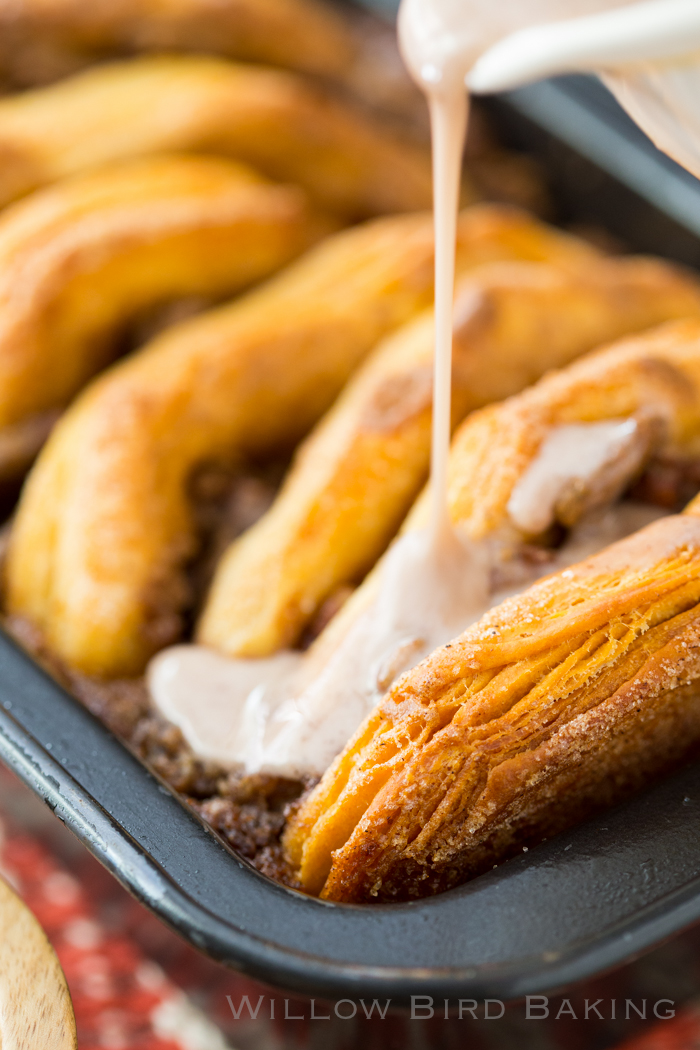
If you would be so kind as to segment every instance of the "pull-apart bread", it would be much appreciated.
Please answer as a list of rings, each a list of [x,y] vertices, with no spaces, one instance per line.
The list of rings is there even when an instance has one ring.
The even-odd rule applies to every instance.
[[[170,329],[138,353],[102,375],[76,401],[55,430],[26,486],[13,530],[7,570],[8,609],[31,620],[46,635],[47,643],[63,660],[89,674],[108,677],[141,673],[151,653],[179,637],[187,602],[184,571],[196,550],[196,532],[188,484],[199,464],[265,454],[298,441],[329,407],[353,371],[383,337],[427,307],[432,299],[433,236],[431,215],[385,218],[331,237],[277,278],[233,303]],[[480,206],[464,211],[459,224],[457,264],[461,272],[496,259],[556,259],[581,271],[602,260],[590,247],[509,209]],[[695,282],[659,264],[658,278],[620,297],[620,312],[631,328],[699,308]],[[595,335],[610,331],[595,321]],[[583,351],[592,341],[574,344]],[[596,300],[595,310],[610,310]]]
[[[199,628],[199,640],[233,656],[260,657],[297,642],[322,605],[338,588],[359,582],[391,540],[428,474],[432,389],[433,315],[430,310],[382,342],[301,448],[279,496],[270,511],[229,549],[219,564]],[[551,239],[540,261],[491,264],[465,275],[458,284],[454,315],[453,421],[456,425],[468,412],[521,390],[547,372],[618,336],[643,329],[668,318],[700,314],[700,288],[696,281],[661,263],[646,259],[572,256],[569,241]],[[521,258],[535,259],[536,243]]]
[[[625,796],[694,753],[700,743],[700,505],[696,499],[684,514],[665,517],[575,565],[594,532],[594,549],[616,532],[607,516],[630,512],[629,502],[607,509],[655,462],[691,463],[700,451],[700,321],[690,320],[671,324],[593,354],[511,400],[473,414],[457,432],[451,455],[450,505],[452,517],[491,564],[491,603],[501,591],[519,590],[549,563],[566,567],[495,606],[465,632],[398,679],[301,806],[287,828],[286,847],[304,888],[329,900],[360,902],[415,899],[445,890]],[[419,504],[408,527],[419,525],[425,509]]]
[[[401,139],[370,116],[291,73],[198,56],[148,57],[97,67],[52,86],[0,99],[0,205],[58,179],[102,164],[165,151],[192,151],[218,154],[249,163],[275,180],[300,184],[319,204],[343,217],[355,219],[383,213],[421,210],[431,206],[431,170],[428,150]]]
[[[264,278],[302,252],[324,230],[299,188],[275,186],[239,164],[214,158],[164,156],[126,162],[67,180],[15,204],[0,215],[0,478],[20,469],[58,410],[96,372],[113,357],[126,325],[149,307],[183,297],[219,299]]]

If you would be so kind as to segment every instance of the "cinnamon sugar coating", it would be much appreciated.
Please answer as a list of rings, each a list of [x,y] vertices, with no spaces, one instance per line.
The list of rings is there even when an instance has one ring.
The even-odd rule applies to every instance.
[[[552,576],[496,608],[452,644],[440,650],[402,678],[340,756],[286,830],[286,846],[306,889],[336,901],[406,900],[437,893],[482,872],[524,846],[563,829],[603,805],[609,805],[692,753],[700,741],[700,520],[690,514],[664,519],[565,573]]]

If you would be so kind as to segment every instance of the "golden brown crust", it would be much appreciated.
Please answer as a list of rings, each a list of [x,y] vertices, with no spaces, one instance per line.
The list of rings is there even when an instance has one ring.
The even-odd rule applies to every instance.
[[[287,849],[300,864],[305,888],[334,900],[408,899],[438,892],[487,868],[523,843],[561,827],[605,800],[610,800],[685,754],[700,738],[700,714],[695,713],[693,685],[700,675],[700,525],[694,516],[666,518],[573,569],[550,578],[492,611],[476,626],[403,677],[341,755],[288,830]],[[574,797],[556,791],[576,782]]]
[[[182,571],[195,548],[194,522],[187,492],[188,476],[203,461],[261,453],[299,439],[329,405],[356,366],[380,339],[432,301],[432,219],[422,215],[380,220],[332,238],[274,282],[233,305],[176,328],[96,383],[59,427],[24,494],[14,534],[9,569],[9,606],[46,630],[48,641],[64,659],[91,673],[107,676],[138,673],[151,653],[177,637],[182,625],[180,613],[187,600]],[[517,254],[582,262],[598,257],[590,248],[511,209],[480,206],[464,213],[459,222],[458,255],[460,268]],[[90,449],[89,464],[84,453],[76,456],[75,448]]]
[[[264,656],[296,641],[323,601],[339,586],[360,580],[389,543],[428,472],[433,314],[426,313],[380,345],[300,451],[277,502],[263,519],[229,549],[220,562],[199,629],[200,640],[234,656]],[[461,279],[456,302],[453,383],[453,412],[455,421],[492,399],[515,393],[553,367],[560,367],[603,342],[674,316],[700,315],[700,288],[694,279],[659,263],[638,259],[591,259],[582,267],[567,268],[533,263],[495,263]],[[469,493],[471,473],[454,468]],[[505,445],[502,440],[492,462],[499,465]],[[552,244],[552,263],[558,261],[558,244]]]
[[[428,208],[431,203],[430,159],[426,149],[399,140],[391,131],[343,101],[335,99],[291,73],[230,63],[212,57],[150,57],[98,67],[53,86],[0,100],[0,204],[53,181],[98,165],[163,151],[197,151],[225,155],[251,164],[276,180],[299,183],[325,207],[350,218]]]
[[[25,492],[15,529],[9,568],[9,606],[47,630],[48,642],[69,662],[101,676],[139,672],[151,653],[178,635],[185,596],[181,571],[194,548],[193,517],[187,494],[187,478],[200,462],[266,451],[297,440],[329,405],[356,366],[381,337],[429,304],[432,298],[432,219],[422,215],[380,220],[332,238],[268,286],[230,306],[175,328],[98,382],[62,422]],[[466,212],[461,219],[458,251],[462,266],[527,250],[536,256],[557,249],[562,258],[589,259],[596,255],[576,240],[561,235],[512,210],[482,206]]]
[[[218,299],[270,275],[310,245],[320,228],[298,189],[271,185],[247,168],[219,159],[169,156],[134,161],[75,178],[35,194],[6,211],[0,219],[0,429],[63,405],[114,354],[122,327],[146,307],[186,295]]]
[[[172,328],[143,351],[100,378],[74,406],[55,431],[25,491],[14,531],[8,573],[10,607],[45,629],[49,643],[64,659],[93,674],[108,676],[139,672],[150,654],[177,634],[182,601],[180,569],[192,550],[194,528],[186,481],[198,463],[267,451],[299,439],[329,405],[354,368],[383,334],[426,306],[432,297],[432,223],[429,215],[378,220],[330,239],[270,284],[231,305]]]

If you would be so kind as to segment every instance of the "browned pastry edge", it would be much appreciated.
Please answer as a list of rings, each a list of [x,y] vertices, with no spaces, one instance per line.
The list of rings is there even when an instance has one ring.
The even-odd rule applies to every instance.
[[[622,798],[696,753],[700,739],[700,685],[700,520],[688,514],[662,520],[562,574],[555,574],[494,609],[453,643],[438,650],[400,680],[358,732],[287,827],[286,840],[290,861],[298,865],[303,886],[327,899],[354,903],[412,899],[439,892],[482,872],[521,849]]]

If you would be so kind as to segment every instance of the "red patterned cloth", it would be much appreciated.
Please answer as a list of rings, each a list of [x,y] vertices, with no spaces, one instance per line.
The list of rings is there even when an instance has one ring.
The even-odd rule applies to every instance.
[[[616,1050],[700,1050],[700,1007],[690,1005],[675,1018],[667,1023],[660,1023],[656,1025],[643,1035],[620,1044]]]

